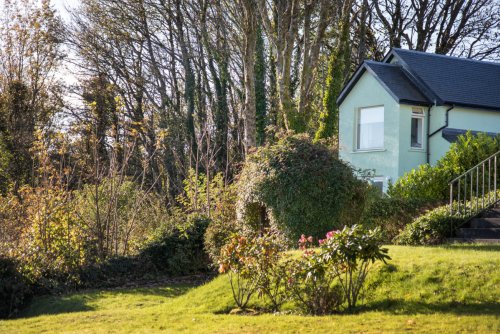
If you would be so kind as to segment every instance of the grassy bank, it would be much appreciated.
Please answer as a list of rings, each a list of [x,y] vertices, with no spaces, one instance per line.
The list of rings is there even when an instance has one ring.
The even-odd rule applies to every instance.
[[[268,314],[253,316],[230,315],[226,313],[234,307],[226,277],[220,277],[200,287],[175,285],[158,288],[87,292],[58,297],[38,298],[20,319],[0,321],[0,333],[145,333],[168,332],[219,333],[323,333],[340,332],[344,333],[415,332],[454,333],[458,332],[497,333],[500,329],[500,246],[455,245],[446,247],[405,247],[391,246],[389,253],[392,259],[388,265],[377,264],[369,279],[367,292],[358,313],[316,317],[298,315],[285,312],[278,315]],[[259,307],[261,302],[256,298],[253,307]]]

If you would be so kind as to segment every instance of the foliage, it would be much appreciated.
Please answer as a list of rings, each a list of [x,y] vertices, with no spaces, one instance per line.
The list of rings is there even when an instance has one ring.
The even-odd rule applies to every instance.
[[[345,227],[339,231],[331,231],[326,234],[326,239],[319,239],[319,249],[315,251],[309,248],[312,244],[313,238],[302,236],[298,243],[303,251],[302,258],[293,265],[294,271],[292,275],[292,289],[294,297],[307,312],[314,314],[327,314],[339,310],[345,299],[347,303],[347,309],[351,310],[356,307],[360,292],[365,284],[366,278],[372,264],[378,261],[386,262],[390,258],[387,254],[389,250],[381,247],[381,234],[379,229],[365,230],[359,224],[351,227]]]
[[[295,260],[290,269],[289,286],[293,300],[297,303],[302,310],[309,314],[320,315],[330,314],[336,311],[339,311],[344,299],[342,288],[337,283],[338,275],[336,266],[337,264],[310,248],[313,244],[313,238],[302,235],[299,241],[300,249],[303,251],[302,256],[299,260]]]
[[[363,226],[373,228],[377,227],[381,230],[384,243],[390,243],[396,235],[397,235],[421,213],[428,204],[424,201],[416,199],[406,199],[381,196],[379,194],[375,194],[370,199],[363,216]]]
[[[30,302],[32,295],[31,289],[25,281],[25,279],[17,269],[17,265],[12,259],[0,256],[0,319],[10,317],[16,314]]]
[[[22,218],[27,221],[18,240],[18,245],[12,252],[13,256],[19,260],[23,274],[42,291],[48,291],[60,288],[60,285],[75,285],[78,280],[76,273],[78,268],[92,259],[93,240],[86,234],[82,232],[82,227],[75,213],[74,203],[71,198],[69,193],[57,186],[47,186],[36,188],[25,187],[21,188],[21,201],[25,214]]]
[[[228,273],[233,298],[235,302],[240,309],[244,309],[247,305],[251,297],[255,292],[257,288],[257,281],[252,278],[254,278],[255,254],[255,244],[246,237],[236,235],[222,248],[219,263],[219,273]]]
[[[258,293],[259,297],[266,297],[270,304],[270,309],[274,312],[279,311],[281,307],[289,298],[289,294],[287,290],[288,279],[291,262],[285,259],[286,241],[278,231],[266,230],[262,235],[250,237],[234,234],[227,244],[223,248],[219,260],[219,272],[228,274],[234,299],[239,308],[245,308],[251,297],[254,293]]]
[[[459,136],[457,142],[451,144],[447,153],[436,162],[435,166],[431,166],[427,164],[422,165],[408,173],[396,181],[389,189],[388,194],[393,197],[409,199],[421,199],[429,201],[445,201],[449,195],[449,191],[448,182],[500,150],[500,136],[492,137],[484,133],[474,135],[469,131],[464,136]]]
[[[144,190],[136,182],[118,177],[105,178],[98,184],[88,184],[74,193],[76,214],[81,222],[84,233],[95,241],[95,256],[102,260],[114,256],[125,256],[137,254],[138,248],[146,239],[149,233],[162,224],[167,219],[168,214],[161,201],[157,196]]]
[[[248,157],[236,185],[238,190],[237,219],[255,231],[270,227],[279,229],[291,240],[297,240],[301,234],[306,233],[317,237],[334,228],[341,226],[341,217],[349,216],[355,224],[361,213],[352,208],[364,206],[365,198],[368,187],[366,183],[356,178],[351,168],[336,157],[336,153],[322,144],[313,144],[308,135],[284,135],[279,138],[276,144],[259,148],[256,153]]]
[[[342,89],[348,73],[345,69],[349,67],[349,61],[350,53],[349,46],[350,16],[351,8],[346,8],[342,14],[342,18],[339,23],[339,35],[338,44],[335,49],[330,55],[328,66],[328,75],[326,79],[326,92],[323,101],[323,110],[321,114],[319,127],[315,135],[315,140],[327,138],[334,136],[338,136],[339,124],[339,107],[336,102]],[[347,1],[344,5],[348,5]]]
[[[276,231],[268,230],[263,234],[253,239],[255,250],[254,259],[253,278],[257,283],[256,291],[259,293],[259,297],[265,296],[270,303],[270,307],[271,311],[275,312],[279,311],[282,305],[289,299],[290,295],[288,289],[288,279],[291,262],[286,256],[285,252],[287,245],[282,235]]]
[[[1,133],[0,134],[0,194],[6,193],[8,187],[8,183],[11,181],[9,175],[9,167],[12,156],[11,152],[7,148],[5,142]]]
[[[320,255],[326,261],[332,261],[336,265],[332,267],[337,271],[340,284],[348,303],[348,309],[355,308],[359,295],[364,284],[371,265],[377,261],[381,261],[385,263],[390,258],[387,254],[389,249],[381,247],[381,234],[379,229],[369,230],[365,230],[359,225],[355,225],[350,228],[345,227],[340,231],[329,232],[326,236],[326,239],[320,240]]]
[[[446,238],[454,235],[456,229],[467,220],[471,217],[469,216],[462,217],[450,214],[450,209],[449,205],[443,205],[429,211],[414,220],[411,224],[407,225],[403,231],[394,239],[395,243],[405,245],[432,245],[442,243]]]
[[[184,275],[207,271],[209,262],[208,257],[204,250],[203,237],[210,220],[206,217],[194,215],[186,216],[182,215],[176,219],[186,220],[180,224],[172,221],[159,227],[144,244],[137,256],[149,262],[160,272],[171,275]]]
[[[380,246],[381,240],[380,230],[376,229],[367,231],[357,224],[351,228],[346,227],[342,230],[327,232],[325,240],[319,240],[319,250],[311,249],[313,238],[302,235],[298,242],[303,255],[298,259],[288,257],[285,252],[286,244],[283,237],[278,232],[268,231],[259,236],[247,237],[236,234],[222,250],[219,262],[219,273],[228,273],[234,300],[239,307],[244,309],[255,292],[267,297],[271,304],[271,309],[278,312],[282,304],[291,298],[307,313],[318,315],[327,314],[340,310],[345,298],[349,311],[355,307],[361,290],[364,285],[369,270],[374,262],[390,259],[387,253],[387,249]]]
[[[231,220],[225,221],[216,219],[218,220],[212,220],[208,226],[204,236],[204,244],[205,250],[209,256],[210,259],[213,264],[217,264],[218,263],[221,250],[228,242],[232,235],[237,234],[243,234],[243,231],[240,225],[235,220]]]

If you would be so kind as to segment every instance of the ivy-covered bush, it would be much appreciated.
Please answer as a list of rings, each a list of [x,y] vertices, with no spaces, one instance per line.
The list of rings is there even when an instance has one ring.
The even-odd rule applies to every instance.
[[[388,194],[392,197],[411,199],[421,199],[432,202],[441,201],[447,201],[449,194],[449,188],[448,183],[453,179],[474,166],[481,161],[487,158],[500,150],[500,136],[494,137],[481,133],[474,135],[470,132],[458,138],[457,142],[451,144],[447,153],[436,162],[435,167],[425,164],[407,173],[396,181],[389,189]]]
[[[16,264],[12,259],[0,256],[0,319],[10,317],[16,314],[30,302],[32,296],[32,292],[29,286],[26,282],[25,279],[17,269]]]
[[[259,148],[256,152],[248,157],[236,184],[238,190],[237,219],[254,230],[261,230],[269,226],[280,230],[291,240],[297,240],[302,233],[318,237],[332,229],[356,223],[362,215],[368,184],[355,176],[352,168],[338,158],[336,152],[324,145],[313,143],[308,135],[301,135],[286,135],[279,138],[275,144]]]

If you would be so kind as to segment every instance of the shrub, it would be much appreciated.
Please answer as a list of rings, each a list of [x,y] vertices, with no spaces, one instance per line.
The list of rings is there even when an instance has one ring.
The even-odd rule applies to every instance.
[[[221,250],[229,241],[232,235],[236,234],[243,235],[241,226],[234,220],[226,221],[216,220],[212,220],[208,226],[204,236],[204,246],[207,253],[213,265],[219,263]]]
[[[307,135],[288,135],[279,138],[275,144],[259,148],[256,152],[248,157],[237,181],[238,196],[237,207],[237,219],[256,231],[269,227],[281,230],[289,240],[297,240],[303,232],[318,237],[327,231],[345,224],[354,224],[360,218],[361,212],[355,208],[363,206],[368,185],[354,175],[352,168],[337,158],[336,152],[321,144],[314,144]]]
[[[380,230],[366,230],[357,224],[350,228],[346,227],[342,230],[328,232],[325,240],[319,240],[319,249],[313,250],[313,237],[300,236],[299,243],[302,255],[299,259],[291,258],[289,254],[284,252],[286,244],[279,233],[266,231],[263,235],[250,238],[234,235],[228,244],[222,248],[219,272],[228,274],[234,299],[239,308],[245,308],[253,294],[257,292],[269,299],[273,311],[279,310],[283,303],[291,298],[301,308],[308,313],[317,315],[328,314],[340,310],[346,299],[349,311],[355,307],[360,293],[372,263],[379,260],[385,262],[389,257],[386,249],[380,246]]]
[[[393,198],[379,195],[373,197],[369,202],[363,217],[363,226],[371,228],[380,228],[382,232],[383,242],[387,243],[391,242],[397,235],[421,213],[422,213],[429,204],[424,201],[417,199],[413,199]]]
[[[209,263],[208,256],[204,250],[203,237],[210,221],[208,218],[202,216],[194,215],[185,216],[177,212],[177,218],[171,219],[187,219],[184,224],[169,223],[157,229],[150,238],[143,246],[138,257],[149,262],[160,272],[172,275],[186,275],[206,271]]]
[[[391,258],[387,255],[388,249],[381,247],[381,234],[379,229],[366,230],[359,225],[355,225],[351,227],[345,227],[340,231],[331,231],[326,234],[326,238],[319,241],[320,248],[316,251],[308,249],[312,243],[312,238],[301,237],[299,243],[304,251],[302,258],[294,267],[296,268],[293,277],[292,291],[296,299],[310,314],[327,314],[339,309],[345,299],[347,303],[347,309],[351,310],[355,307],[371,266],[376,261],[385,261]]]
[[[234,299],[239,308],[245,308],[253,293],[258,292],[260,297],[266,297],[270,303],[270,309],[275,312],[279,310],[285,301],[289,299],[289,294],[286,288],[288,277],[289,261],[284,261],[286,243],[282,235],[276,231],[268,230],[260,236],[248,237],[234,234],[227,245],[223,247],[219,262],[219,273],[227,273],[230,280]]]
[[[157,271],[150,263],[141,259],[136,256],[129,256],[127,257],[117,257],[111,258],[99,263],[92,263],[82,268],[79,273],[79,287],[90,288],[117,287],[122,286],[128,283],[132,280],[149,279],[156,276]]]
[[[0,319],[10,317],[16,314],[30,302],[32,295],[29,285],[26,283],[24,278],[16,268],[16,263],[11,259],[3,257],[0,257]]]
[[[236,220],[235,209],[235,203],[237,195],[237,190],[234,184],[223,187],[222,186],[219,176],[213,183],[214,186],[211,188],[212,196],[211,221],[206,231],[204,238],[205,249],[209,256],[213,264],[217,265],[222,247],[228,242],[232,235],[237,234],[243,235],[244,231],[243,226]],[[188,195],[191,192],[185,191]]]
[[[79,220],[75,212],[74,203],[71,198],[71,194],[58,186],[49,185],[45,187],[35,188],[25,187],[21,188],[20,193],[24,213],[25,225],[19,238],[17,247],[12,247],[11,253],[19,262],[19,267],[23,274],[33,285],[36,293],[59,292],[69,286],[74,286],[78,284],[78,277],[77,272],[80,267],[91,260],[88,250],[94,245],[82,229]]]
[[[402,231],[394,240],[395,243],[405,245],[432,245],[442,243],[447,237],[451,237],[454,233],[457,227],[458,227],[471,217],[469,216],[462,217],[451,215],[449,205],[444,205],[428,211],[428,212],[417,218]]]
[[[253,274],[257,285],[256,289],[260,296],[266,296],[270,304],[272,312],[277,312],[288,299],[289,295],[287,288],[288,278],[288,273],[290,265],[290,261],[285,256],[285,252],[287,245],[282,235],[276,231],[266,231],[264,234],[253,239],[255,247],[255,258]]]
[[[444,201],[448,199],[449,193],[448,182],[498,151],[500,151],[500,136],[494,137],[481,133],[474,135],[470,131],[466,134],[458,137],[457,142],[453,143],[446,154],[438,160],[435,166],[425,164],[407,173],[399,179],[389,189],[388,194],[392,197],[411,199],[423,199],[429,201]]]
[[[74,192],[75,210],[85,234],[92,239],[95,245],[94,250],[89,247],[85,250],[92,251],[102,261],[110,257],[136,255],[139,247],[144,242],[149,234],[168,219],[168,215],[163,203],[157,196],[144,190],[134,182],[126,179],[116,178],[104,178],[99,185],[87,184],[80,190]]]
[[[257,288],[257,282],[254,278],[255,254],[255,248],[253,242],[252,244],[247,237],[235,235],[221,250],[219,265],[219,272],[228,274],[234,301],[240,309],[244,309],[247,305],[251,297],[255,292]]]
[[[350,228],[345,227],[340,231],[334,231],[330,232],[326,235],[326,239],[320,240],[320,256],[326,261],[333,261],[334,265],[333,268],[337,272],[340,284],[347,300],[348,310],[355,307],[361,290],[364,284],[371,265],[377,261],[382,261],[385,263],[390,258],[387,254],[389,249],[381,247],[381,234],[379,229],[369,230],[365,230],[359,225],[355,225]]]
[[[313,238],[302,235],[299,240],[299,244],[303,253],[300,259],[293,261],[290,269],[289,288],[292,294],[292,298],[303,311],[309,314],[320,315],[328,314],[339,311],[344,299],[343,292],[337,281],[338,277],[338,269],[332,260],[311,249],[313,242]]]

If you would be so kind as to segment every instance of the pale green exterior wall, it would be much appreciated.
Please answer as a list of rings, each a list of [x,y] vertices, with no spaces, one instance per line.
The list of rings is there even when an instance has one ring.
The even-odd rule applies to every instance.
[[[412,105],[399,105],[396,101],[369,72],[365,72],[341,104],[339,118],[339,155],[343,160],[360,169],[375,169],[375,176],[388,178],[394,183],[401,175],[427,162],[427,137],[428,107],[421,107],[424,111],[424,122],[423,149],[414,149],[410,147],[411,119]],[[363,107],[381,106],[384,105],[384,149],[371,151],[356,151],[356,131],[358,110]],[[449,128],[500,133],[500,111],[492,111],[455,107],[449,113]],[[430,163],[433,164],[449,150],[450,143],[443,138],[440,131],[430,138]],[[430,134],[445,124],[445,114],[449,106],[432,106],[431,111]]]
[[[449,111],[449,122],[448,127],[451,128],[487,132],[500,133],[500,111],[483,110],[460,107],[455,107]],[[430,138],[430,163],[433,164],[448,151],[450,143],[443,138],[440,132]],[[431,127],[430,132],[432,133],[445,124],[445,119],[446,111],[450,106],[434,106],[431,110]]]
[[[393,178],[393,182],[405,173],[422,164],[426,164],[427,144],[427,120],[428,122],[427,111],[428,107],[405,105],[400,105],[398,112],[400,115],[400,121],[399,125],[400,129],[400,137],[399,135],[400,149],[399,156],[397,161],[398,165],[398,174]],[[423,138],[422,149],[411,148],[411,125],[412,107],[420,107],[424,112],[423,128],[424,133]]]
[[[340,106],[339,121],[339,154],[341,158],[357,168],[364,169],[375,169],[375,175],[380,176],[395,178],[399,175],[398,167],[399,149],[399,134],[400,122],[398,110],[399,110],[399,105],[377,81],[371,74],[365,72],[361,77]],[[384,149],[371,151],[356,151],[356,137],[357,115],[360,107],[384,106]]]

